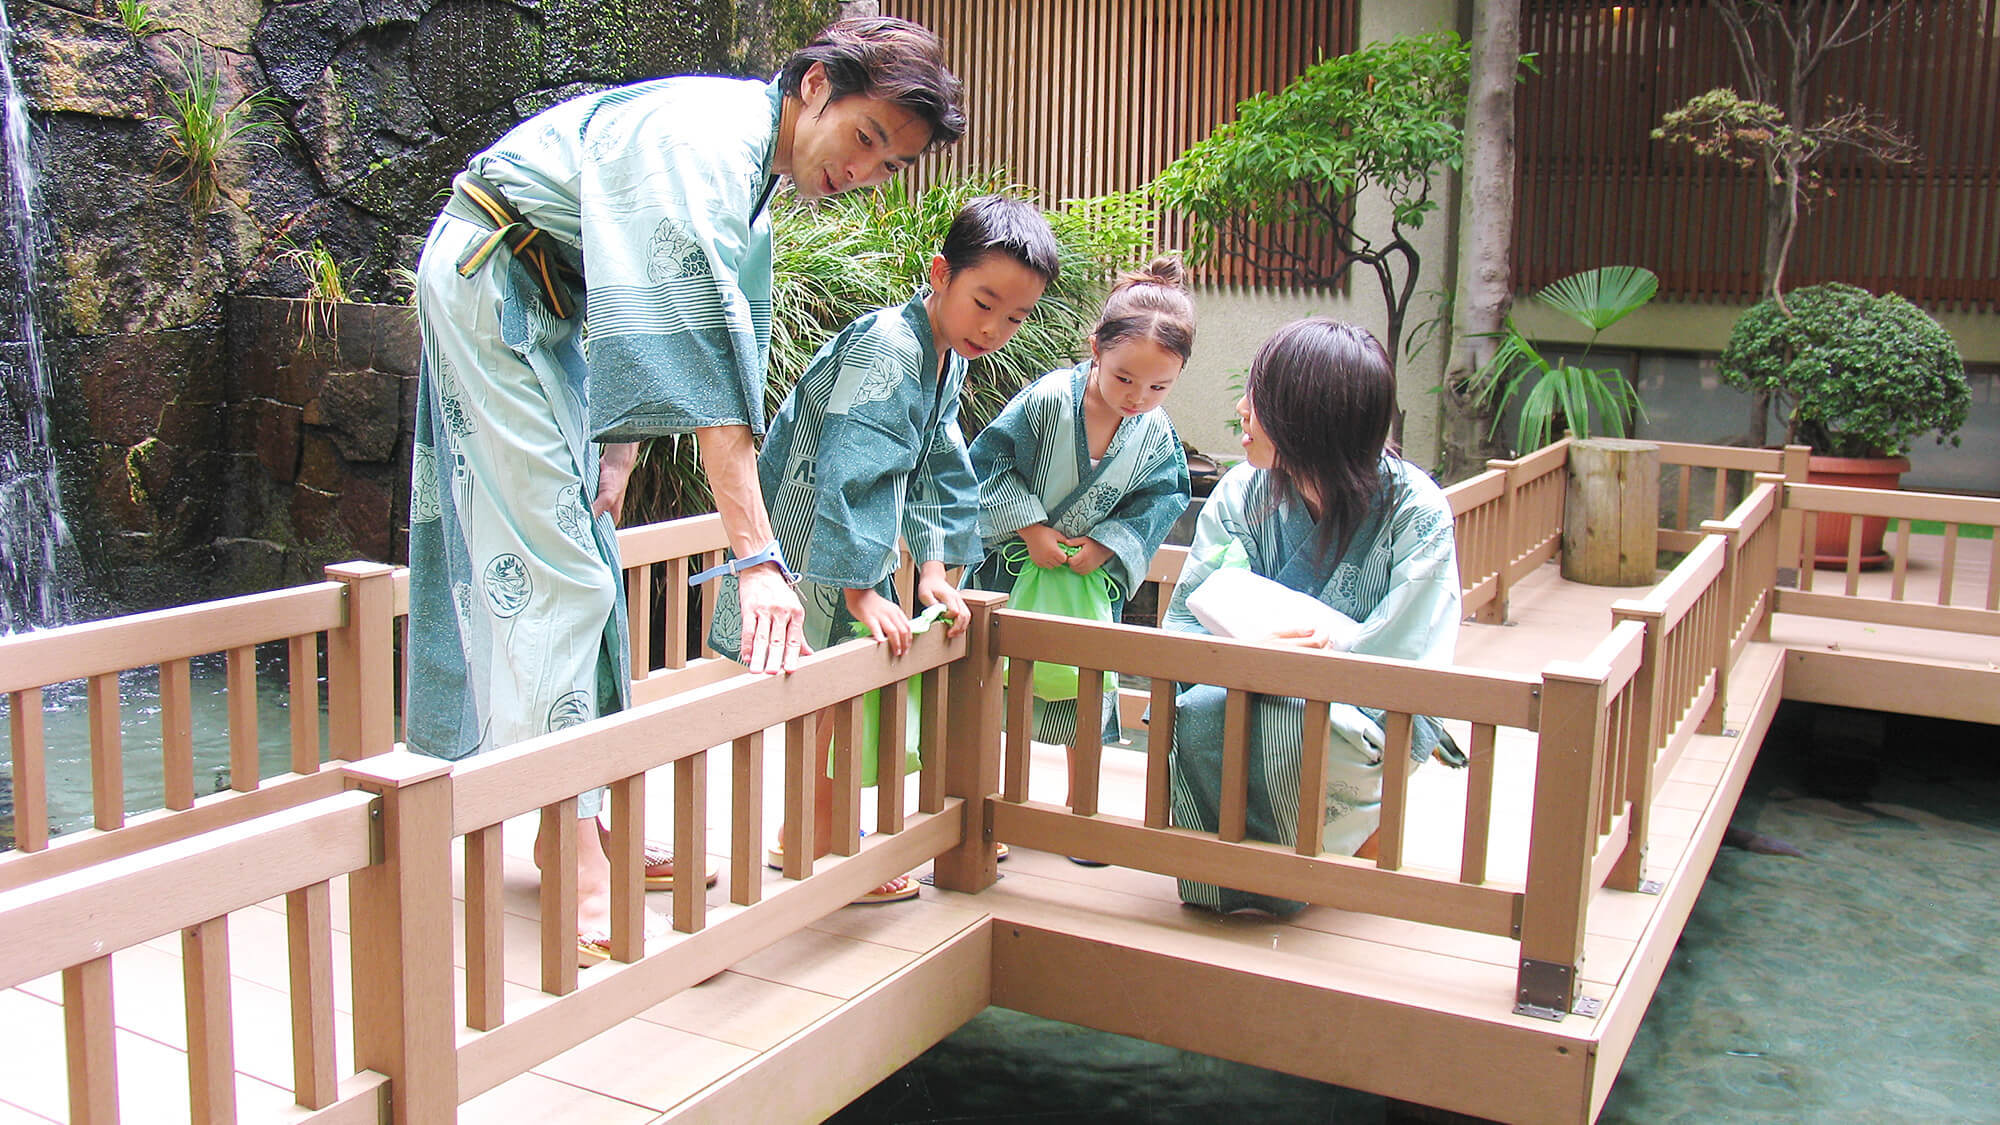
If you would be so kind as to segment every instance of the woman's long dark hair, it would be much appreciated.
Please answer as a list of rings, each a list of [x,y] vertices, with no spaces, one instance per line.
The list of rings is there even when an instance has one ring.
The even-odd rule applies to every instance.
[[[1394,370],[1381,344],[1368,331],[1323,316],[1288,323],[1265,342],[1252,362],[1246,392],[1256,421],[1273,446],[1276,461],[1270,472],[1273,504],[1289,497],[1307,503],[1319,522],[1319,551],[1337,561],[1344,556],[1358,528],[1371,513],[1389,502],[1383,454],[1394,452],[1389,437],[1396,406]]]

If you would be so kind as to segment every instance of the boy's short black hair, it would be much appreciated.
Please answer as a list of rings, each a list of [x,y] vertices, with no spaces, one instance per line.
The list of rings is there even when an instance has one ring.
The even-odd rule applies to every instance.
[[[997,194],[973,198],[957,212],[940,252],[952,274],[975,265],[990,254],[1006,254],[1040,276],[1046,284],[1052,284],[1060,274],[1060,246],[1041,210],[1027,201]]]
[[[776,81],[784,95],[798,96],[805,73],[816,63],[823,65],[832,87],[829,103],[857,93],[900,106],[926,122],[932,131],[927,149],[949,145],[960,139],[966,130],[962,84],[946,67],[942,47],[935,34],[918,24],[891,16],[843,18],[826,27],[813,41],[790,56],[780,70]]]

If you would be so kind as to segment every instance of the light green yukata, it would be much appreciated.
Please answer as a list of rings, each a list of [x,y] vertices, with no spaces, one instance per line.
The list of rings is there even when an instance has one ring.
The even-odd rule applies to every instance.
[[[759,458],[760,484],[784,558],[803,577],[797,589],[805,610],[805,640],[816,650],[850,639],[850,616],[842,591],[871,588],[894,601],[899,535],[919,564],[971,565],[979,560],[977,488],[957,418],[966,361],[948,352],[942,373],[924,300],[929,290],[920,290],[908,303],[863,314],[821,348],[777,413]],[[719,652],[741,659],[741,614],[734,577],[722,578],[709,643]]]
[[[618,711],[629,701],[627,629],[613,520],[590,512],[599,470],[598,444],[733,424],[761,430],[773,279],[768,198],[781,97],[774,84],[688,76],[639,84],[565,102],[522,123],[470,162],[584,279],[570,319],[555,317],[525,265],[502,247],[466,278],[455,264],[492,229],[453,205],[433,225],[418,268],[417,303],[423,340],[412,476],[408,743],[413,750],[455,760]],[[602,792],[580,798],[580,815],[596,815]]]
[[[1152,557],[1190,501],[1190,482],[1182,445],[1163,408],[1120,420],[1100,461],[1091,463],[1083,400],[1092,363],[1089,359],[1072,368],[1052,371],[1022,389],[972,443],[971,456],[981,489],[980,533],[990,553],[973,580],[978,589],[1011,591],[1016,577],[999,553],[1023,527],[1044,523],[1064,537],[1091,536],[1112,552],[1102,568],[1117,588],[1113,617],[1146,575]],[[1034,700],[1034,738],[1067,745],[1075,740],[1076,700]],[[1105,738],[1119,736],[1115,682],[1106,682],[1104,711]]]
[[[1272,504],[1269,474],[1244,463],[1227,472],[1205,503],[1190,554],[1163,625],[1172,631],[1207,632],[1186,606],[1187,598],[1213,573],[1230,542],[1242,545],[1254,572],[1306,593],[1361,623],[1352,652],[1434,665],[1451,664],[1462,612],[1450,504],[1436,484],[1417,467],[1386,453],[1381,466],[1388,500],[1358,528],[1344,557],[1336,563],[1320,556],[1317,523],[1295,498]],[[1382,711],[1334,702],[1331,708],[1326,763],[1326,853],[1353,854],[1379,826],[1384,725]],[[1304,704],[1298,699],[1256,695],[1250,723],[1248,838],[1289,845],[1295,843]],[[1186,687],[1177,701],[1171,769],[1172,817],[1177,826],[1216,831],[1220,810],[1225,689],[1209,685]],[[1253,908],[1286,916],[1305,904],[1181,879],[1182,901],[1222,911]],[[1457,753],[1434,718],[1415,716],[1410,755],[1421,764],[1440,746]]]

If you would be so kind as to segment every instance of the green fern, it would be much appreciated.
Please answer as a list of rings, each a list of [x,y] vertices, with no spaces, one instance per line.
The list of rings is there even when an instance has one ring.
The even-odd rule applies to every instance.
[[[290,135],[287,126],[274,116],[284,103],[263,87],[225,106],[219,62],[213,70],[204,65],[199,49],[187,55],[178,55],[182,82],[179,89],[159,80],[170,111],[153,119],[165,128],[170,150],[162,164],[175,172],[168,182],[181,184],[196,215],[208,213],[220,192],[220,164],[227,151],[237,147],[274,149],[277,142]]]

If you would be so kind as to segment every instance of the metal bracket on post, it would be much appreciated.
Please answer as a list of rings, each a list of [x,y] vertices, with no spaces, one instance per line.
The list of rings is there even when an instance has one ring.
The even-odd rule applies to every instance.
[[[1599,998],[1582,997],[1575,994],[1575,967],[1568,965],[1523,958],[1520,965],[1515,1013],[1558,1022],[1571,1012],[1593,1018],[1601,1012],[1602,1002]]]
[[[1643,880],[1637,889],[1638,893],[1657,896],[1663,892],[1663,883],[1658,880]]]

